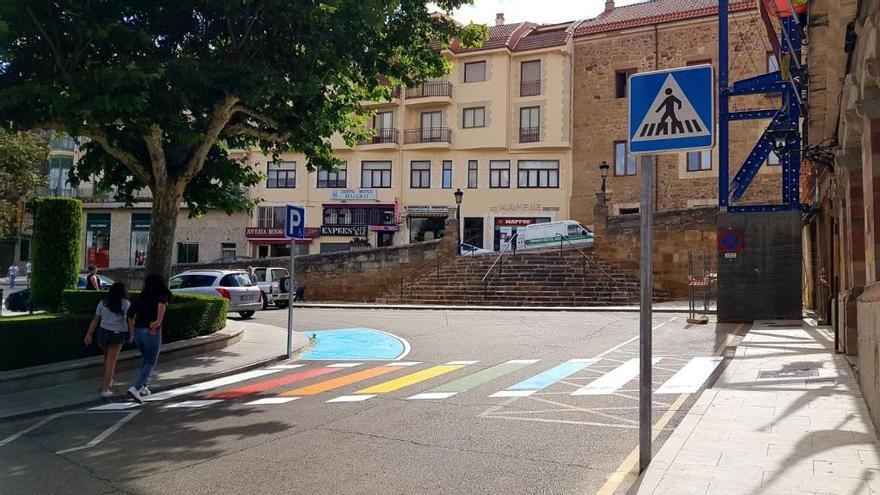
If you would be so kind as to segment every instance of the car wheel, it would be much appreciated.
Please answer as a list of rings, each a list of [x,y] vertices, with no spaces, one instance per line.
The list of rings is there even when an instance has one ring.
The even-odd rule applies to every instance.
[[[267,297],[265,293],[261,291],[261,295],[260,295],[262,303],[262,309],[265,310],[268,308],[268,302]]]
[[[244,319],[248,319],[252,317],[255,313],[255,311],[243,311],[238,314]]]
[[[284,300],[280,300],[282,301],[277,301],[275,302],[275,306],[279,309],[284,309],[288,307],[288,301]]]

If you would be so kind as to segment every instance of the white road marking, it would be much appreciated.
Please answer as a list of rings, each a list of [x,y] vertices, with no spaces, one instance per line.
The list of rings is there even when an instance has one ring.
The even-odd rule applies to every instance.
[[[489,396],[494,398],[503,397],[526,397],[532,395],[539,390],[504,390],[495,393]]]
[[[350,395],[346,396],[342,396],[332,399],[325,401],[329,403],[348,402],[359,402],[367,400],[372,398],[377,395]]]
[[[410,400],[422,400],[441,399],[445,399],[453,396],[457,394],[456,392],[427,392],[425,393],[420,393],[412,396],[407,399]]]
[[[8,437],[0,442],[0,448],[8,444],[26,434],[40,427],[61,416],[69,414],[70,413],[58,413],[47,417],[33,425],[23,430]]]
[[[231,384],[280,372],[280,369],[259,369],[237,374],[201,383],[156,393],[144,398],[144,400],[149,402],[160,401],[184,395],[188,395],[207,390]]]
[[[283,365],[277,365],[269,367],[269,369],[271,369],[286,370],[299,368],[305,366],[302,364],[295,364],[291,365],[285,364],[281,364]]]
[[[186,401],[165,405],[164,408],[198,408],[205,407],[219,403],[224,401],[222,400],[192,400]]]
[[[268,398],[264,398],[245,403],[245,405],[267,405],[282,404],[299,399],[301,397],[272,397]]]
[[[576,390],[570,394],[575,396],[586,395],[608,395],[613,393],[627,383],[639,376],[639,358],[629,360],[608,373],[600,377],[587,385]],[[656,364],[662,358],[653,358],[651,363]]]
[[[697,392],[705,381],[714,371],[725,358],[719,356],[711,357],[697,357],[693,358],[658,389],[654,394],[669,394],[692,393]]]
[[[519,359],[515,360],[511,360],[507,361],[508,363],[525,364],[532,364],[536,363],[541,360],[539,359]]]
[[[132,411],[98,435],[86,444],[81,446],[57,451],[55,453],[59,455],[94,447],[107,438],[121,427],[127,422],[132,419],[142,411]]]
[[[415,365],[420,364],[420,362],[404,361],[396,361],[394,362],[390,362],[385,365],[388,366],[411,366]]]
[[[110,403],[88,409],[90,411],[112,411],[125,410],[137,407],[141,404],[134,402],[113,402],[115,403]]]
[[[364,363],[357,362],[347,363],[349,362],[346,362],[342,363],[337,363],[326,366],[329,368],[349,368],[359,366],[363,364]]]
[[[464,360],[460,361],[452,361],[445,363],[448,365],[470,365],[475,364],[479,362],[478,360]]]

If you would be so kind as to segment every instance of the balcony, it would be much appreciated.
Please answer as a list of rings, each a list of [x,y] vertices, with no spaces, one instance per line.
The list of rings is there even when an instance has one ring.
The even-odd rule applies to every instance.
[[[422,128],[405,130],[404,144],[415,144],[438,143],[448,145],[451,141],[452,130],[450,128],[438,127],[433,128]]]
[[[391,91],[391,96],[390,100],[374,100],[361,101],[361,104],[367,107],[374,108],[380,108],[399,105],[400,100],[401,96],[401,87],[399,86],[390,87]]]
[[[520,88],[520,97],[537,96],[541,94],[541,83],[538,79],[537,81],[521,81]]]
[[[531,127],[527,128],[520,128],[519,133],[519,143],[532,143],[540,141],[540,127]]]
[[[445,81],[432,81],[413,88],[407,88],[405,92],[407,103],[411,105],[416,105],[440,103],[451,103],[452,99],[452,86],[451,82]]]
[[[374,129],[374,135],[358,142],[359,145],[395,145],[399,144],[399,130],[395,128],[384,128],[382,129]]]

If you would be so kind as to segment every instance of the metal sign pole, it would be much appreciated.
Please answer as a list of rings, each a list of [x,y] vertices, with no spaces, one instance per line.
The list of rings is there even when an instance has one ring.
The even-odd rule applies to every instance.
[[[288,310],[287,333],[287,359],[291,359],[293,352],[292,346],[293,328],[293,304],[295,296],[295,266],[294,255],[295,239],[290,239],[290,270],[288,282]]]
[[[652,451],[652,267],[652,255],[653,233],[654,159],[653,155],[641,155],[641,180],[640,230],[641,238],[640,277],[640,358],[639,401],[639,460],[640,472],[646,471],[651,461]]]

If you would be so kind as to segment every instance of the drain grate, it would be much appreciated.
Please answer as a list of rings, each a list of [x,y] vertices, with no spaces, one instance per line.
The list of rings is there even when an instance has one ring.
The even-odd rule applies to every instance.
[[[803,378],[818,377],[819,373],[817,369],[803,368],[801,369],[777,370],[770,370],[760,371],[758,377],[759,379],[780,378]]]

